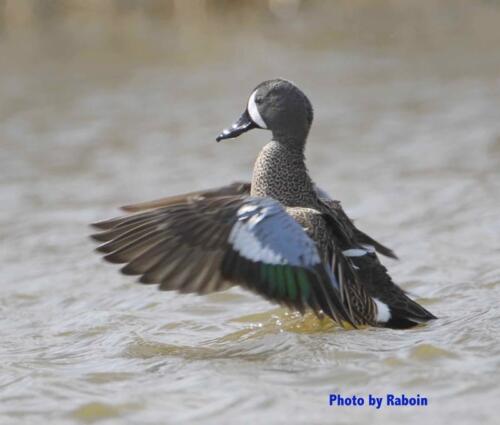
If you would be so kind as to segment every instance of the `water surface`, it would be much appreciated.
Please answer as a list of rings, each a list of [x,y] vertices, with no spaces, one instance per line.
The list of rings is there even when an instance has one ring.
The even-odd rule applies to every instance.
[[[341,6],[337,9],[307,8],[285,21],[255,12],[243,23],[240,10],[223,17],[200,17],[196,25],[176,21],[164,23],[133,16],[115,24],[86,18],[90,24],[77,30],[81,18],[48,25],[9,28],[0,38],[0,165],[2,294],[0,301],[0,422],[5,424],[52,423],[156,424],[161,423],[354,423],[494,423],[500,394],[500,270],[500,57],[498,48],[500,11],[497,2],[465,2],[453,12],[426,3],[415,10]],[[238,288],[204,297],[160,292],[149,286],[139,286],[94,255],[87,223],[115,215],[119,205],[250,178],[254,157],[270,136],[259,130],[218,145],[213,138],[239,115],[252,88],[262,80],[279,76],[293,80],[309,95],[315,107],[315,121],[307,149],[308,166],[316,181],[340,201],[361,228],[396,250],[401,261],[384,260],[396,282],[440,318],[432,324],[406,331],[380,329],[344,330],[310,316],[302,318]],[[328,394],[352,395],[419,394],[429,398],[428,408],[329,408]]]

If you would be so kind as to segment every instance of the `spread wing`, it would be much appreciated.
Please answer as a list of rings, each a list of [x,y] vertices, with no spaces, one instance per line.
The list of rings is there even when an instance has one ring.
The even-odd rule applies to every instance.
[[[184,194],[161,198],[156,200],[123,206],[122,209],[128,212],[137,212],[157,208],[164,207],[187,202],[191,200],[212,198],[225,196],[250,195],[250,188],[251,184],[248,182],[235,182],[225,186],[204,190],[191,192]]]
[[[191,200],[196,200],[213,198],[225,196],[250,195],[250,190],[251,186],[250,182],[235,182],[231,184],[215,188],[162,198],[156,200],[123,206],[122,209],[128,212],[137,212],[174,205],[187,202]],[[396,259],[398,258],[393,251],[372,238],[368,235],[357,228],[343,210],[339,202],[332,199],[327,192],[316,186],[317,196],[332,208],[337,209],[344,217],[345,221],[349,223],[359,243],[362,244],[373,246],[378,253]]]
[[[369,251],[372,246],[375,251],[385,256],[395,259],[397,259],[396,254],[389,248],[385,246],[357,228],[344,211],[339,201],[334,200],[323,190],[317,187],[316,188],[316,192],[320,200],[331,209],[334,210],[339,220],[341,220],[346,231],[350,233],[353,238],[361,245],[367,245]]]
[[[361,242],[345,217],[343,211],[336,208],[330,208],[324,211],[324,216],[331,229],[333,242],[331,262],[332,271],[339,281],[341,299],[356,323],[365,323],[395,328],[407,328],[436,318],[433,314],[408,297],[403,290],[393,282],[385,267],[381,264],[375,252],[375,247],[371,244],[365,244]]]
[[[289,215],[278,202],[269,198],[256,198],[245,196],[194,196],[163,207],[128,216],[113,219],[94,224],[102,232],[92,235],[94,239],[103,243],[98,249],[107,261],[126,264],[121,271],[126,274],[139,275],[141,283],[158,283],[161,290],[178,290],[182,292],[206,293],[222,289],[234,284],[238,284],[274,301],[302,311],[308,306],[316,312],[322,311],[339,323],[346,321],[352,324],[353,320],[341,302],[340,287],[331,270],[322,263],[316,245],[299,224]]]

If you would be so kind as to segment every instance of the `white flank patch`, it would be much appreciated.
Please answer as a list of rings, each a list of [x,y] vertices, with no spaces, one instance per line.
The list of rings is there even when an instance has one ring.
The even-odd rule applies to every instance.
[[[375,253],[375,251],[376,251],[374,246],[373,245],[365,244],[366,245],[362,245],[364,249],[365,249],[370,253]]]
[[[244,258],[257,262],[259,261],[268,264],[283,264],[283,257],[279,254],[275,252],[268,247],[264,247],[261,243],[246,225],[239,222],[237,222],[232,229],[228,240],[236,251]]]
[[[349,257],[357,257],[365,255],[369,252],[363,249],[357,249],[353,248],[353,249],[344,250],[343,253],[344,256]]]
[[[255,90],[250,97],[247,108],[250,116],[253,121],[260,127],[267,130],[267,126],[261,116],[258,110],[257,105],[255,101],[255,97],[257,92],[257,90]]]
[[[389,308],[386,304],[379,300],[375,298],[373,298],[374,303],[375,302],[377,309],[377,314],[376,318],[377,322],[379,322],[384,323],[389,321],[391,317],[391,314]]]

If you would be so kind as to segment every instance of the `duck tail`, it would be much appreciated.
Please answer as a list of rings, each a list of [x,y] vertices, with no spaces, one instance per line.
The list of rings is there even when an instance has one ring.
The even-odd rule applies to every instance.
[[[385,320],[380,323],[384,327],[396,329],[407,329],[438,318],[419,304],[412,300],[408,296],[403,295],[404,299],[399,299],[397,303],[387,305],[379,301],[376,301],[377,307],[380,313],[381,309],[380,303],[385,306]]]

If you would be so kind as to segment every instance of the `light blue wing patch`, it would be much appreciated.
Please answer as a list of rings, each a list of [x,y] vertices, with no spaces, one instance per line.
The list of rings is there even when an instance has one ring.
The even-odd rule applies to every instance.
[[[315,243],[305,232],[301,226],[290,216],[278,202],[268,198],[248,198],[248,202],[237,211],[237,221],[233,227],[229,237],[229,242],[240,255],[248,259],[274,265],[283,264],[309,268],[320,264],[321,260]]]

